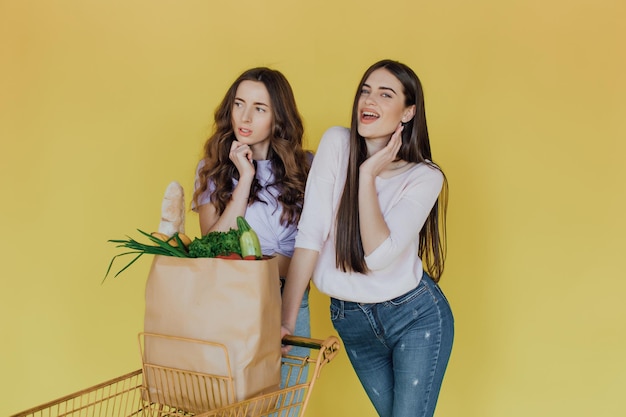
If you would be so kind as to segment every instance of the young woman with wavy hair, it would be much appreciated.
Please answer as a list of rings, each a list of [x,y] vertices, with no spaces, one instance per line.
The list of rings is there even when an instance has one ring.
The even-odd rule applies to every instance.
[[[258,235],[264,255],[272,255],[278,259],[280,277],[285,277],[294,248],[297,223],[300,218],[304,197],[304,190],[313,154],[302,149],[303,125],[290,84],[281,72],[260,66],[243,72],[233,83],[215,112],[214,132],[204,144],[204,156],[197,166],[192,208],[198,212],[202,236],[213,231],[227,231],[232,228],[237,228],[236,217],[243,216]],[[310,336],[308,291],[301,301],[294,333],[301,336]],[[298,348],[293,355],[305,356],[309,350]]]
[[[408,66],[393,60],[383,60],[372,65],[361,78],[354,101],[350,128],[332,127],[322,136],[308,180],[294,255],[291,262],[283,295],[283,335],[293,332],[299,302],[311,276],[320,291],[330,296],[331,319],[345,346],[349,358],[365,390],[379,415],[383,417],[429,417],[433,415],[452,347],[454,322],[450,307],[438,284],[444,268],[445,254],[445,215],[447,203],[447,182],[441,168],[433,162],[425,114],[423,91],[419,78]]]

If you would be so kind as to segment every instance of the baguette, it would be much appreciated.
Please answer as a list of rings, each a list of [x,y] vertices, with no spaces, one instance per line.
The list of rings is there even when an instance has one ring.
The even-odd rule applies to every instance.
[[[185,200],[183,187],[177,182],[173,181],[167,186],[162,203],[161,212],[161,218],[158,230],[158,232],[170,237],[177,233],[185,233]]]

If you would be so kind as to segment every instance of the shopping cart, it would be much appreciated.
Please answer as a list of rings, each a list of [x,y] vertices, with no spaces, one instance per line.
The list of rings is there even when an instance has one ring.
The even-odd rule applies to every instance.
[[[158,417],[298,417],[304,414],[312,391],[323,367],[335,357],[339,349],[339,341],[334,335],[322,340],[291,336],[285,336],[283,344],[311,348],[311,354],[303,358],[283,354],[282,368],[288,372],[287,381],[301,381],[303,373],[308,370],[309,376],[303,383],[298,382],[279,390],[241,401],[234,401],[234,380],[229,368],[225,374],[207,374],[148,364],[144,359],[143,368],[19,413],[11,417]],[[217,343],[194,341],[212,346],[221,351],[228,357],[228,351],[224,346]],[[158,335],[140,334],[140,340],[147,335],[165,337],[175,341],[193,341],[189,339]]]

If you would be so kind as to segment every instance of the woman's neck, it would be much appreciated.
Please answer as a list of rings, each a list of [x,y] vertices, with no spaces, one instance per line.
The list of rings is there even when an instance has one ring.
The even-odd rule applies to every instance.
[[[390,137],[389,138],[365,139],[365,142],[367,150],[367,156],[369,157],[379,151],[386,146],[389,141]]]
[[[269,150],[269,141],[264,141],[251,146],[250,148],[252,151],[252,159],[259,161],[268,159],[267,158],[267,157]]]

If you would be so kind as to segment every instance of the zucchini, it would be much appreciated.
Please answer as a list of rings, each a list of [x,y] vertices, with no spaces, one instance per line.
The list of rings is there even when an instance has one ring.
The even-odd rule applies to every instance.
[[[258,237],[256,233],[250,226],[243,216],[237,216],[237,225],[240,232],[240,236],[241,254],[244,259],[248,256],[253,256],[257,259],[262,259],[261,246]]]

